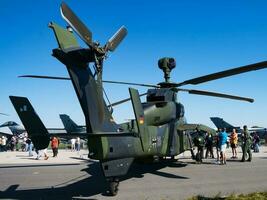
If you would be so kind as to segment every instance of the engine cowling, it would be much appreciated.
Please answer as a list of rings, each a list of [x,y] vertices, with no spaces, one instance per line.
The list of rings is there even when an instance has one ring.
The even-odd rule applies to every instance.
[[[171,102],[161,102],[159,103],[147,103],[143,104],[145,119],[147,125],[159,126],[165,124],[169,122],[178,120],[184,116],[184,107],[181,103]]]

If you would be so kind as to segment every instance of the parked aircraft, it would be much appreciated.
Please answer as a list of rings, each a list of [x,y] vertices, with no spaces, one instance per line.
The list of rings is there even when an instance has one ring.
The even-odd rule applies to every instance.
[[[0,124],[0,128],[4,127],[8,127],[12,133],[12,135],[19,136],[22,134],[25,134],[26,132],[25,128],[17,123],[13,121],[8,121],[6,122],[1,125]]]
[[[3,130],[0,131],[0,136],[4,136],[3,135],[7,137],[11,137],[13,134],[13,132],[5,132],[7,131],[3,132]],[[3,125],[7,123],[4,123],[4,124],[0,125],[0,129],[1,128],[5,127],[5,125]],[[8,115],[4,113],[0,113],[0,115],[8,116]]]
[[[25,130],[28,134],[28,135],[31,139],[36,149],[42,149],[46,148],[49,144],[50,138],[51,136],[55,136],[66,139],[67,138],[71,138],[76,136],[83,137],[84,134],[74,133],[68,133],[65,129],[61,128],[46,128],[45,126],[36,112],[28,99],[23,97],[17,97],[11,96],[10,98],[13,105],[21,121],[25,128]],[[22,106],[18,100],[22,100],[23,101],[23,105]],[[67,126],[70,126],[67,124],[66,122]]]
[[[242,133],[243,130],[239,127],[241,126],[234,126],[223,120],[223,118],[215,117],[210,117],[211,120],[218,129],[220,128],[221,129],[226,128],[226,132],[229,133],[231,133],[235,128],[238,133]],[[267,134],[267,128],[255,126],[250,127],[252,128],[248,128],[248,129],[251,134],[256,133],[258,134],[261,139],[265,139],[265,138]]]
[[[59,115],[65,129],[67,133],[85,133],[83,134],[87,133],[86,130],[86,126],[77,125],[68,115],[64,114],[61,114]]]
[[[241,130],[240,126],[234,126],[228,123],[221,118],[217,117],[210,117],[211,121],[213,122],[217,129],[222,129],[226,128],[226,132],[229,133],[230,133],[234,130],[232,129],[236,129],[236,130],[239,134],[241,131]]]

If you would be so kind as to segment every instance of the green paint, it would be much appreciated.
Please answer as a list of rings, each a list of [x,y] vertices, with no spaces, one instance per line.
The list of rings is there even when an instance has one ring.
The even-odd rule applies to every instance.
[[[74,34],[66,29],[65,29],[58,25],[54,23],[50,23],[50,25],[49,25],[54,31],[59,47],[59,48],[63,50],[63,51],[71,48],[75,48],[79,47],[79,45],[75,37],[74,38]]]

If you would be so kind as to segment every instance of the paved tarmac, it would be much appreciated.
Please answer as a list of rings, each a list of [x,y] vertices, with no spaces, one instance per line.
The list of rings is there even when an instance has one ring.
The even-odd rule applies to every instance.
[[[214,164],[214,159],[206,159],[203,164],[196,164],[190,158],[189,151],[181,155],[176,163],[168,162],[149,164],[134,164],[127,175],[121,181],[118,195],[114,197],[107,196],[105,180],[101,172],[99,163],[95,161],[91,161],[87,159],[87,151],[84,150],[79,153],[66,150],[60,150],[57,158],[50,157],[48,160],[35,160],[34,157],[28,157],[26,152],[0,152],[0,199],[73,199],[142,199],[146,200],[155,199],[186,199],[194,195],[213,196],[218,195],[223,196],[235,193],[247,193],[257,191],[267,191],[267,147],[261,147],[261,153],[253,153],[253,161],[242,163],[237,160],[228,159],[227,165],[220,165]],[[231,157],[230,149],[227,149],[227,156]],[[48,155],[52,155],[52,151],[48,151]],[[241,158],[241,150],[239,149],[239,154]]]

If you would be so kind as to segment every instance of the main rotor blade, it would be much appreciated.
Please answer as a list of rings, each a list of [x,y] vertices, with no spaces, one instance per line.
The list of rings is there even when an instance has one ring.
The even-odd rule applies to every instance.
[[[160,86],[159,85],[145,84],[134,83],[128,82],[114,81],[104,81],[102,82],[108,83],[121,84],[128,85],[132,85],[139,86],[148,87],[159,88]]]
[[[245,97],[243,97],[231,95],[221,93],[217,93],[208,91],[196,90],[185,89],[177,88],[177,91],[189,92],[187,93],[192,94],[201,95],[210,96],[224,98],[232,99],[237,100],[246,101],[252,103],[254,102],[254,99],[249,98]]]
[[[70,78],[66,77],[61,77],[49,76],[33,75],[22,75],[17,77],[22,78],[35,78],[46,79],[63,80],[70,80]],[[161,86],[156,85],[146,84],[132,83],[128,82],[114,81],[104,81],[104,80],[101,82],[107,83],[118,84],[131,85],[147,87],[159,88]]]
[[[47,76],[32,75],[22,75],[17,77],[22,78],[33,78],[48,79],[63,80],[72,80],[70,78],[66,77],[61,77]]]
[[[4,113],[0,113],[0,115],[9,116],[9,115]]]
[[[267,68],[267,61],[263,61],[263,62],[256,63],[240,67],[227,70],[211,74],[199,77],[192,79],[190,79],[180,83],[177,83],[176,86],[177,87],[189,84],[193,84],[194,85],[210,81],[222,78],[239,74],[251,71],[258,70],[262,69]]]
[[[119,105],[128,101],[132,99],[131,98],[128,98],[121,100],[117,102],[113,103],[107,106],[109,107],[113,107]],[[144,94],[140,94],[139,97],[146,95],[148,94],[146,93],[142,93]]]
[[[108,41],[106,45],[106,49],[110,51],[114,51],[121,42],[125,37],[127,34],[127,30],[123,25]]]
[[[95,46],[92,41],[92,33],[83,23],[75,14],[67,5],[67,4],[63,2],[60,8],[61,14],[63,18],[74,30],[85,43],[89,46],[93,48],[95,48]]]

